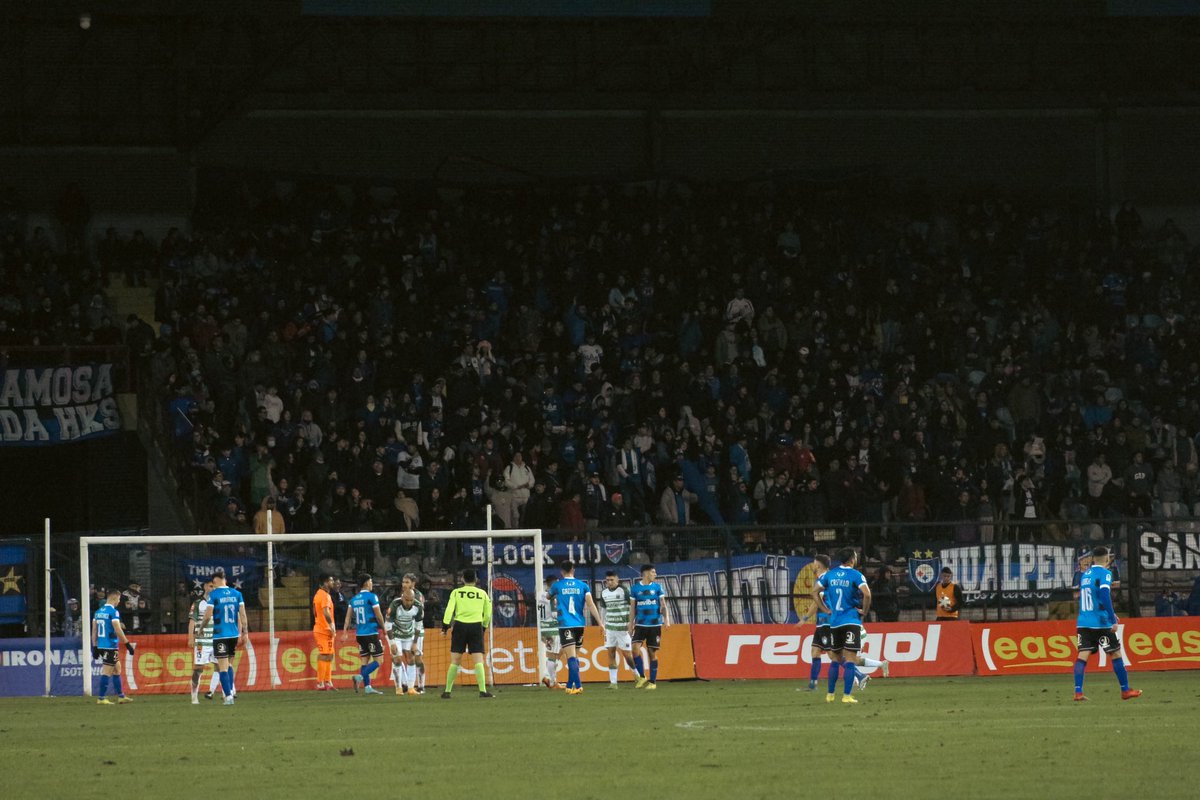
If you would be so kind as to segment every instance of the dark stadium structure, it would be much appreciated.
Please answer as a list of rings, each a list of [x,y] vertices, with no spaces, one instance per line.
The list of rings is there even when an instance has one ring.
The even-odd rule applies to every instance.
[[[1108,1],[867,3],[708,0],[466,1],[461,7],[409,0],[51,2],[0,4],[0,354],[7,379],[0,401],[0,465],[6,500],[0,526],[39,565],[42,518],[52,517],[58,582],[78,580],[78,536],[107,531],[214,534],[264,532],[267,511],[290,532],[481,529],[488,504],[500,526],[544,529],[548,540],[602,548],[610,541],[654,562],[715,561],[728,576],[745,555],[804,556],[857,546],[896,618],[925,619],[933,608],[909,579],[909,562],[964,547],[1015,564],[1022,547],[1057,547],[1058,568],[1099,542],[1116,549],[1122,614],[1150,614],[1164,585],[1191,586],[1200,507],[1200,147],[1200,10],[1178,3]],[[406,571],[444,589],[467,556],[454,545],[294,545],[283,552],[292,577],[371,570],[383,586]],[[197,550],[129,547],[92,570],[111,585],[139,580],[154,601],[143,610],[148,631],[180,632],[188,597],[178,565]],[[1028,583],[968,591],[968,617],[1042,620],[1071,604],[1071,586]],[[30,567],[26,602],[4,630],[40,632],[42,576]],[[789,604],[794,588],[763,583],[748,593]],[[115,377],[101,392],[78,388],[104,366]],[[730,589],[717,599],[725,622],[742,599]]]

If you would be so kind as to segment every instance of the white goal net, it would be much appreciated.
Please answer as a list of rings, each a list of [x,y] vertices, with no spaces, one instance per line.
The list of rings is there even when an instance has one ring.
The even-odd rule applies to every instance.
[[[405,576],[413,579],[424,598],[423,685],[442,686],[449,663],[450,636],[442,636],[442,616],[448,594],[458,584],[462,566],[474,568],[493,599],[493,619],[485,638],[489,684],[534,684],[544,675],[544,651],[537,629],[537,596],[527,597],[519,585],[493,570],[498,549],[528,548],[536,587],[542,585],[545,564],[541,530],[529,529],[502,530],[191,536],[93,536],[80,538],[81,628],[83,654],[92,648],[90,621],[106,588],[122,590],[121,620],[136,648],[132,654],[121,652],[127,688],[140,693],[186,693],[191,680],[194,654],[187,640],[188,613],[213,571],[220,566],[245,599],[250,635],[235,659],[235,686],[241,690],[295,690],[316,688],[317,645],[313,635],[313,597],[321,575],[332,574],[341,584],[334,596],[335,621],[342,632],[348,602],[358,590],[359,575],[370,574],[384,614],[393,598],[399,597]],[[361,662],[352,624],[349,633],[339,633],[334,651],[333,676],[337,688],[349,688]],[[386,646],[384,661],[374,680],[378,689],[392,690],[394,673],[391,654]],[[92,694],[93,673],[82,669],[84,695]]]

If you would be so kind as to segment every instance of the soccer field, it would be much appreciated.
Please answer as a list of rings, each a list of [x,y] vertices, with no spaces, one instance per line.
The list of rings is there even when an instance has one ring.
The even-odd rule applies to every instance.
[[[1111,673],[1089,673],[1089,703],[1071,702],[1071,675],[1048,677],[876,680],[860,694],[860,705],[825,704],[823,693],[797,691],[803,684],[779,681],[662,683],[655,692],[590,685],[581,697],[530,688],[500,688],[497,700],[483,700],[462,684],[449,702],[432,692],[423,697],[367,697],[351,693],[245,693],[231,709],[214,700],[192,707],[187,697],[143,697],[126,706],[100,707],[81,698],[0,700],[0,748],[3,753],[5,797],[202,796],[314,797],[323,794],[440,798],[449,796],[610,798],[633,791],[644,797],[769,798],[835,793],[860,798],[943,794],[968,798],[1066,798],[1135,796],[1148,791],[1161,798],[1195,798],[1198,784],[1186,755],[1200,730],[1200,673],[1186,672],[1133,674],[1145,696],[1122,703]]]

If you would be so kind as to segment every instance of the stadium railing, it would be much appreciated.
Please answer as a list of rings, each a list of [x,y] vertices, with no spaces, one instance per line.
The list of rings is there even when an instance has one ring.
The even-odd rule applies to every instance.
[[[1125,616],[1154,614],[1154,595],[1169,582],[1185,593],[1199,573],[1196,525],[1188,520],[1110,518],[1095,520],[998,520],[965,522],[875,523],[847,522],[776,526],[771,525],[604,528],[544,531],[545,542],[553,544],[552,560],[576,560],[579,576],[599,585],[610,568],[628,581],[642,562],[655,562],[686,622],[786,622],[808,595],[799,573],[817,552],[834,555],[845,546],[865,554],[860,568],[871,581],[885,565],[892,573],[889,583],[899,619],[920,620],[934,617],[933,596],[922,588],[941,565],[951,566],[966,596],[965,618],[976,620],[1027,620],[1074,617],[1072,584],[1078,555],[1104,543],[1115,552],[1119,610]],[[480,531],[479,540],[286,542],[276,550],[276,629],[301,630],[311,627],[309,604],[318,574],[326,571],[343,578],[347,598],[353,593],[355,576],[363,570],[374,574],[380,598],[389,599],[405,573],[415,573],[429,598],[427,620],[438,618],[441,598],[453,587],[456,570],[479,563],[477,550],[487,533]],[[96,590],[113,585],[123,589],[136,579],[147,604],[138,610],[138,628],[150,633],[186,631],[186,612],[198,579],[214,562],[239,571],[255,626],[265,611],[265,548],[217,540],[207,544],[130,544],[95,549],[90,573]],[[510,581],[497,589],[497,611],[510,624],[534,624],[526,561],[497,549],[493,558],[498,581]],[[79,592],[78,535],[55,532],[52,545],[55,591],[54,630],[67,626],[66,600]],[[41,634],[41,591],[37,578],[26,587],[28,602],[26,634]],[[30,543],[34,572],[39,572],[43,557],[39,538]],[[1006,581],[997,592],[993,579],[996,564]]]

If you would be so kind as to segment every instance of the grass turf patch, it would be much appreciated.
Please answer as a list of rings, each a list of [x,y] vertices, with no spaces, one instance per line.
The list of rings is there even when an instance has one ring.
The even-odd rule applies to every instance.
[[[804,693],[802,683],[772,681],[662,683],[655,692],[590,685],[580,697],[533,688],[501,688],[496,700],[481,700],[471,686],[458,686],[451,701],[440,700],[435,690],[422,697],[366,696],[350,693],[244,693],[232,708],[213,700],[192,707],[187,696],[140,696],[132,705],[107,707],[81,698],[0,699],[0,746],[9,797],[95,796],[133,790],[148,796],[225,793],[230,796],[307,797],[326,791],[414,794],[434,798],[465,792],[498,800],[555,792],[576,798],[600,798],[635,789],[643,796],[767,798],[835,792],[869,798],[946,791],[973,798],[1136,796],[1150,786],[1156,798],[1195,797],[1197,784],[1182,758],[1199,731],[1200,672],[1136,673],[1131,678],[1146,695],[1123,703],[1111,673],[1089,673],[1087,703],[1071,702],[1071,675],[992,678],[874,680],[855,706],[824,702],[824,689]]]

